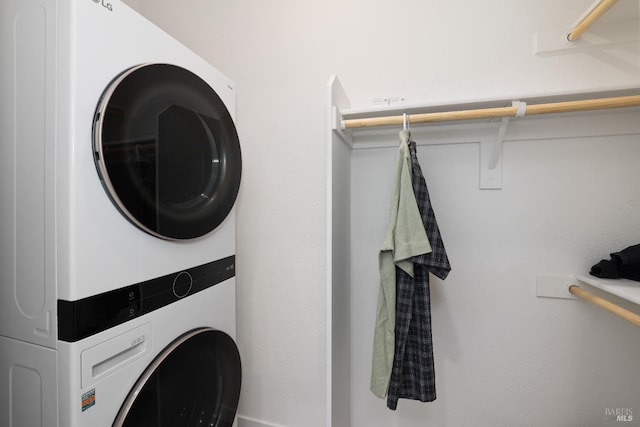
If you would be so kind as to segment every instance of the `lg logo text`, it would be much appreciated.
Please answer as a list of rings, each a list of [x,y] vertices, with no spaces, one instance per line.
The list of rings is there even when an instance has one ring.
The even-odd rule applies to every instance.
[[[105,2],[105,0],[93,0],[94,3],[102,4],[101,5],[110,11],[113,11],[113,7],[111,3]]]

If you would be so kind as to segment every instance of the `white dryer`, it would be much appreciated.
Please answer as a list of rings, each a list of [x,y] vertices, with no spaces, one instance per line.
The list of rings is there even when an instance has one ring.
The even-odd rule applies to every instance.
[[[226,76],[118,0],[0,0],[0,85],[3,95],[0,99],[0,275],[0,425],[16,426],[207,425],[224,426],[232,424],[239,392],[240,364],[235,341],[235,202],[239,187],[242,165],[238,137],[234,125],[235,97],[233,84]],[[196,417],[196,406],[180,408],[182,422],[170,421],[169,402],[199,388],[185,380],[191,375],[212,391]],[[185,345],[206,348],[200,361],[171,356]],[[145,379],[156,382],[155,407],[153,394],[136,389]],[[184,389],[173,385],[165,390],[168,373],[186,381]],[[169,366],[162,381],[150,373],[156,366]],[[147,420],[124,421],[128,408]],[[142,396],[147,403],[137,403],[126,396]],[[199,354],[191,346],[185,355]]]

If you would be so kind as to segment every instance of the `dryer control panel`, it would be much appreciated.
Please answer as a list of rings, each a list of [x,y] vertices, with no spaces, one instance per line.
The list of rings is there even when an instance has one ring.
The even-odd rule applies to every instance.
[[[58,339],[63,341],[74,342],[103,331],[197,293],[235,276],[235,255],[223,259],[146,281],[80,300],[74,301],[58,300]]]

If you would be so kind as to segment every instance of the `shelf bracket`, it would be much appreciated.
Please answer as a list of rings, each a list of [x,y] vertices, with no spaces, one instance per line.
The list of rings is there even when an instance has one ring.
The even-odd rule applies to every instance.
[[[502,152],[504,139],[509,122],[512,117],[502,117],[495,140],[491,141],[485,141],[481,142],[480,165],[480,189],[502,189]],[[512,101],[512,107],[518,108],[514,117],[523,117],[526,113],[526,103],[519,101]]]

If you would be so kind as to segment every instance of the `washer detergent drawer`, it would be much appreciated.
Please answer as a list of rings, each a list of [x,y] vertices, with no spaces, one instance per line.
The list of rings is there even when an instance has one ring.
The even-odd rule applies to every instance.
[[[152,348],[152,330],[151,323],[147,323],[116,337],[85,350],[81,354],[81,382],[83,390],[106,376],[148,354]]]

